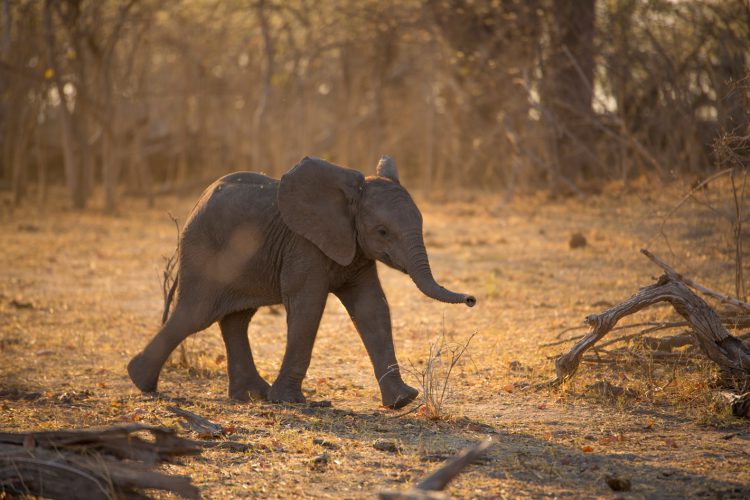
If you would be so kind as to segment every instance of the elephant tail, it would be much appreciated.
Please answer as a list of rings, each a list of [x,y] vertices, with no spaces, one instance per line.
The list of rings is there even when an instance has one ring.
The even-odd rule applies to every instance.
[[[167,321],[169,314],[172,302],[178,283],[179,275],[176,275],[174,281],[165,297],[164,304],[164,308],[162,316],[162,325]]]

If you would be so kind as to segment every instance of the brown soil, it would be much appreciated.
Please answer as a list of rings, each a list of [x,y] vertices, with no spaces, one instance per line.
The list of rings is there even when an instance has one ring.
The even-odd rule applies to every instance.
[[[436,303],[421,295],[407,276],[381,266],[381,277],[391,306],[398,356],[403,366],[422,371],[432,342],[443,333],[448,341],[462,343],[476,332],[465,357],[453,373],[442,420],[428,420],[417,411],[406,415],[380,408],[377,385],[363,347],[342,306],[332,296],[323,320],[304,387],[309,402],[331,401],[332,405],[277,405],[260,402],[232,403],[226,396],[226,362],[217,326],[192,337],[162,372],[160,399],[140,394],[126,377],[125,364],[157,331],[161,315],[161,271],[175,244],[175,231],[167,211],[183,220],[195,198],[161,198],[151,210],[140,200],[127,200],[120,216],[60,209],[6,208],[0,219],[0,429],[11,431],[89,427],[136,421],[178,427],[178,420],[165,407],[175,403],[225,426],[229,439],[252,444],[250,452],[210,449],[201,456],[163,469],[191,476],[206,497],[365,497],[381,490],[403,489],[436,468],[444,458],[489,434],[497,442],[484,459],[463,472],[447,489],[455,497],[531,497],[550,496],[652,498],[699,496],[727,498],[750,496],[750,428],[747,420],[733,419],[710,386],[714,368],[703,358],[656,359],[632,343],[631,353],[615,363],[584,363],[573,381],[557,391],[532,387],[554,376],[553,358],[570,344],[541,348],[563,329],[631,295],[660,272],[637,252],[644,245],[706,286],[732,293],[734,268],[730,228],[709,211],[687,206],[664,227],[668,241],[659,234],[660,219],[679,198],[680,189],[644,195],[615,188],[582,201],[523,198],[504,205],[499,197],[469,194],[442,199],[417,198],[425,216],[426,237],[436,277],[450,288],[477,295],[476,308]],[[259,311],[250,327],[251,344],[261,373],[272,381],[283,354],[285,335],[283,307]],[[630,390],[624,395],[609,399],[585,389],[599,380]],[[663,320],[675,317],[667,306],[638,313],[631,321]],[[631,481],[630,492],[613,492],[603,478],[608,474]],[[581,233],[587,244],[571,249],[573,233]],[[54,198],[48,206],[64,206]]]

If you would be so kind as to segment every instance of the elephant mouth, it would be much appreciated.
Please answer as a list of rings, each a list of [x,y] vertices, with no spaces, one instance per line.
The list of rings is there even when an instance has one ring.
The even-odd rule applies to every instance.
[[[387,253],[385,253],[378,259],[390,267],[399,271],[405,274],[409,274],[408,273],[405,267],[397,265]]]

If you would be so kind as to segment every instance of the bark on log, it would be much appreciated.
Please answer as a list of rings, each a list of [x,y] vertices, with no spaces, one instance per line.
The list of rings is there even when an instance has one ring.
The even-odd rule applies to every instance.
[[[588,316],[585,321],[591,328],[588,334],[573,346],[569,352],[559,357],[556,361],[557,377],[549,385],[558,385],[573,376],[577,369],[584,353],[611,330],[620,319],[659,302],[668,301],[680,315],[684,317],[691,329],[691,333],[696,343],[711,360],[718,364],[723,373],[733,379],[750,380],[750,347],[729,333],[714,310],[684,284],[668,273],[661,276],[655,284],[644,287],[629,299],[601,313]]]
[[[24,496],[31,495],[51,498],[80,499],[144,498],[143,490],[156,489],[172,492],[186,498],[200,498],[200,493],[188,476],[174,476],[151,470],[151,465],[181,455],[201,453],[195,442],[177,437],[170,429],[135,424],[121,427],[90,431],[63,431],[20,433],[0,433],[0,491]],[[145,441],[137,433],[149,432],[155,441]]]

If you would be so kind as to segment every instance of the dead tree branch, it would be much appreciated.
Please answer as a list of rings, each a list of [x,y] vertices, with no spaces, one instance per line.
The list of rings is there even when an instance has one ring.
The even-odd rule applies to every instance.
[[[750,304],[739,300],[730,296],[717,292],[699,284],[687,277],[676,271],[670,266],[646,249],[642,249],[641,252],[654,263],[663,269],[668,276],[708,296],[718,300],[723,303],[727,304],[746,311],[750,311]]]
[[[750,347],[729,333],[714,310],[684,284],[668,273],[660,277],[655,284],[644,287],[629,299],[601,313],[588,316],[585,321],[591,328],[590,332],[567,353],[559,357],[556,361],[557,378],[549,384],[555,386],[572,377],[578,368],[584,353],[609,332],[620,319],[660,302],[668,301],[689,325],[695,342],[711,360],[718,364],[722,371],[727,375],[745,380],[750,379]]]
[[[222,426],[207,419],[193,412],[174,406],[167,406],[166,409],[178,416],[182,417],[187,422],[181,423],[186,430],[190,430],[203,437],[217,437],[223,435],[224,430]]]

